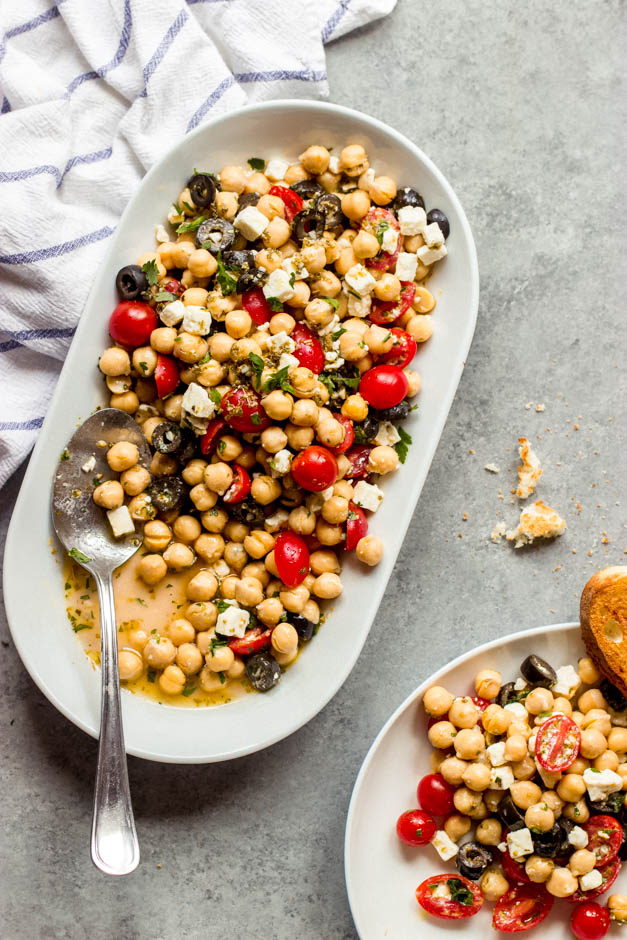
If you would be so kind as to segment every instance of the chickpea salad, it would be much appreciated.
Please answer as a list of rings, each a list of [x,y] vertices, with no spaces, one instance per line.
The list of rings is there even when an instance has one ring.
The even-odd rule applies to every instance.
[[[378,482],[404,462],[412,439],[402,426],[421,388],[421,376],[411,365],[419,344],[430,339],[435,298],[425,285],[433,266],[446,256],[450,222],[439,208],[427,208],[418,190],[375,172],[362,145],[348,143],[336,156],[322,146],[310,146],[293,164],[281,158],[250,158],[249,167],[225,166],[217,173],[195,170],[168,213],[167,224],[155,225],[156,246],[117,272],[116,286],[120,299],[107,326],[113,343],[98,360],[113,406],[135,417],[153,451],[150,467],[139,465],[136,445],[119,441],[107,451],[112,479],[94,479],[93,500],[105,511],[115,538],[143,529],[143,547],[128,564],[147,595],[142,604],[157,604],[178,577],[183,599],[170,597],[168,614],[148,631],[136,607],[130,628],[120,632],[120,679],[134,690],[144,690],[147,680],[172,702],[220,691],[235,683],[266,693],[320,627],[322,603],[340,596],[343,553],[354,552],[366,571],[381,562],[383,540],[368,529],[385,495]]]
[[[407,810],[397,819],[396,832],[402,842],[410,846],[431,846],[443,862],[454,863],[456,871],[430,876],[415,889],[419,906],[436,918],[459,919],[474,916],[486,901],[495,903],[492,918],[493,929],[511,933],[528,931],[546,919],[556,899],[572,902],[564,911],[574,935],[582,940],[604,938],[612,923],[627,924],[627,895],[611,894],[606,904],[595,901],[611,889],[627,856],[627,702],[620,691],[601,675],[590,658],[556,669],[533,653],[521,663],[519,679],[504,683],[500,672],[485,668],[474,677],[474,695],[457,696],[441,686],[433,686],[424,693],[423,704],[428,720],[428,738],[434,749],[431,772],[417,783],[418,809]]]

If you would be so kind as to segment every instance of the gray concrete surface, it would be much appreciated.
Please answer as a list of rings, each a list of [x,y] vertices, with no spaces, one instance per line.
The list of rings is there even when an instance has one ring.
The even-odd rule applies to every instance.
[[[130,773],[143,856],[141,868],[125,880],[106,880],[88,862],[88,835],[96,745],[54,711],[27,677],[2,622],[1,798],[0,937],[77,940],[172,940],[177,937],[282,940],[337,940],[356,937],[345,895],[343,871],[343,826],[354,777],[373,737],[389,714],[422,679],[460,651],[506,632],[577,617],[579,591],[594,569],[626,560],[625,405],[625,203],[622,166],[626,117],[624,4],[616,0],[581,0],[577,5],[531,0],[523,4],[446,0],[401,0],[392,17],[336,44],[328,50],[332,100],[366,110],[410,135],[435,160],[457,189],[476,235],[483,291],[477,333],[461,385],[419,505],[369,640],[346,685],[322,713],[298,733],[267,751],[232,763],[203,767],[159,766],[131,758]],[[534,441],[546,467],[539,494],[566,516],[569,530],[557,543],[519,553],[486,539],[497,518],[517,515],[511,499],[516,438],[524,433]],[[2,492],[3,533],[20,481],[16,479]],[[439,638],[427,647],[418,641],[419,629]],[[487,461],[503,468],[497,477],[485,472]],[[543,402],[544,413],[524,406]]]

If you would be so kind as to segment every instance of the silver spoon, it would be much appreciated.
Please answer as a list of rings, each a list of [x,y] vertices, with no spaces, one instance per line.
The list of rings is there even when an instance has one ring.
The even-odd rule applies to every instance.
[[[97,585],[100,608],[101,652],[101,717],[90,854],[96,867],[108,874],[121,875],[129,873],[137,867],[140,855],[131,802],[122,720],[118,666],[117,630],[112,579],[112,572],[138,550],[143,538],[141,531],[115,540],[104,511],[93,502],[93,478],[100,473],[102,481],[115,477],[105,459],[109,446],[119,441],[130,441],[138,446],[141,464],[148,467],[150,460],[149,448],[140,428],[133,418],[116,409],[109,408],[98,411],[86,420],[72,437],[58,464],[52,495],[52,522],[59,540],[77,561],[93,575]]]

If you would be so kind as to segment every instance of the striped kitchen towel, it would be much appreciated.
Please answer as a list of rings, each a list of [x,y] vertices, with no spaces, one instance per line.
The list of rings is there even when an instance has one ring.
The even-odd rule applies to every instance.
[[[42,422],[60,369],[97,268],[120,215],[143,174],[176,139],[210,118],[249,102],[275,98],[325,96],[328,92],[323,44],[391,11],[397,0],[171,0],[56,0],[24,0],[2,3],[0,15],[0,345],[3,379],[0,400],[0,487],[30,451]]]

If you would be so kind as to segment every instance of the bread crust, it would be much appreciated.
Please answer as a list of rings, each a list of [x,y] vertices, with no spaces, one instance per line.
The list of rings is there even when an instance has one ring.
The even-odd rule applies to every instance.
[[[590,657],[601,671],[623,694],[627,696],[627,566],[612,566],[599,571],[589,579],[582,592],[580,603],[580,618],[582,638]],[[617,642],[607,637],[606,626],[610,620],[616,622],[622,632],[622,638]]]

